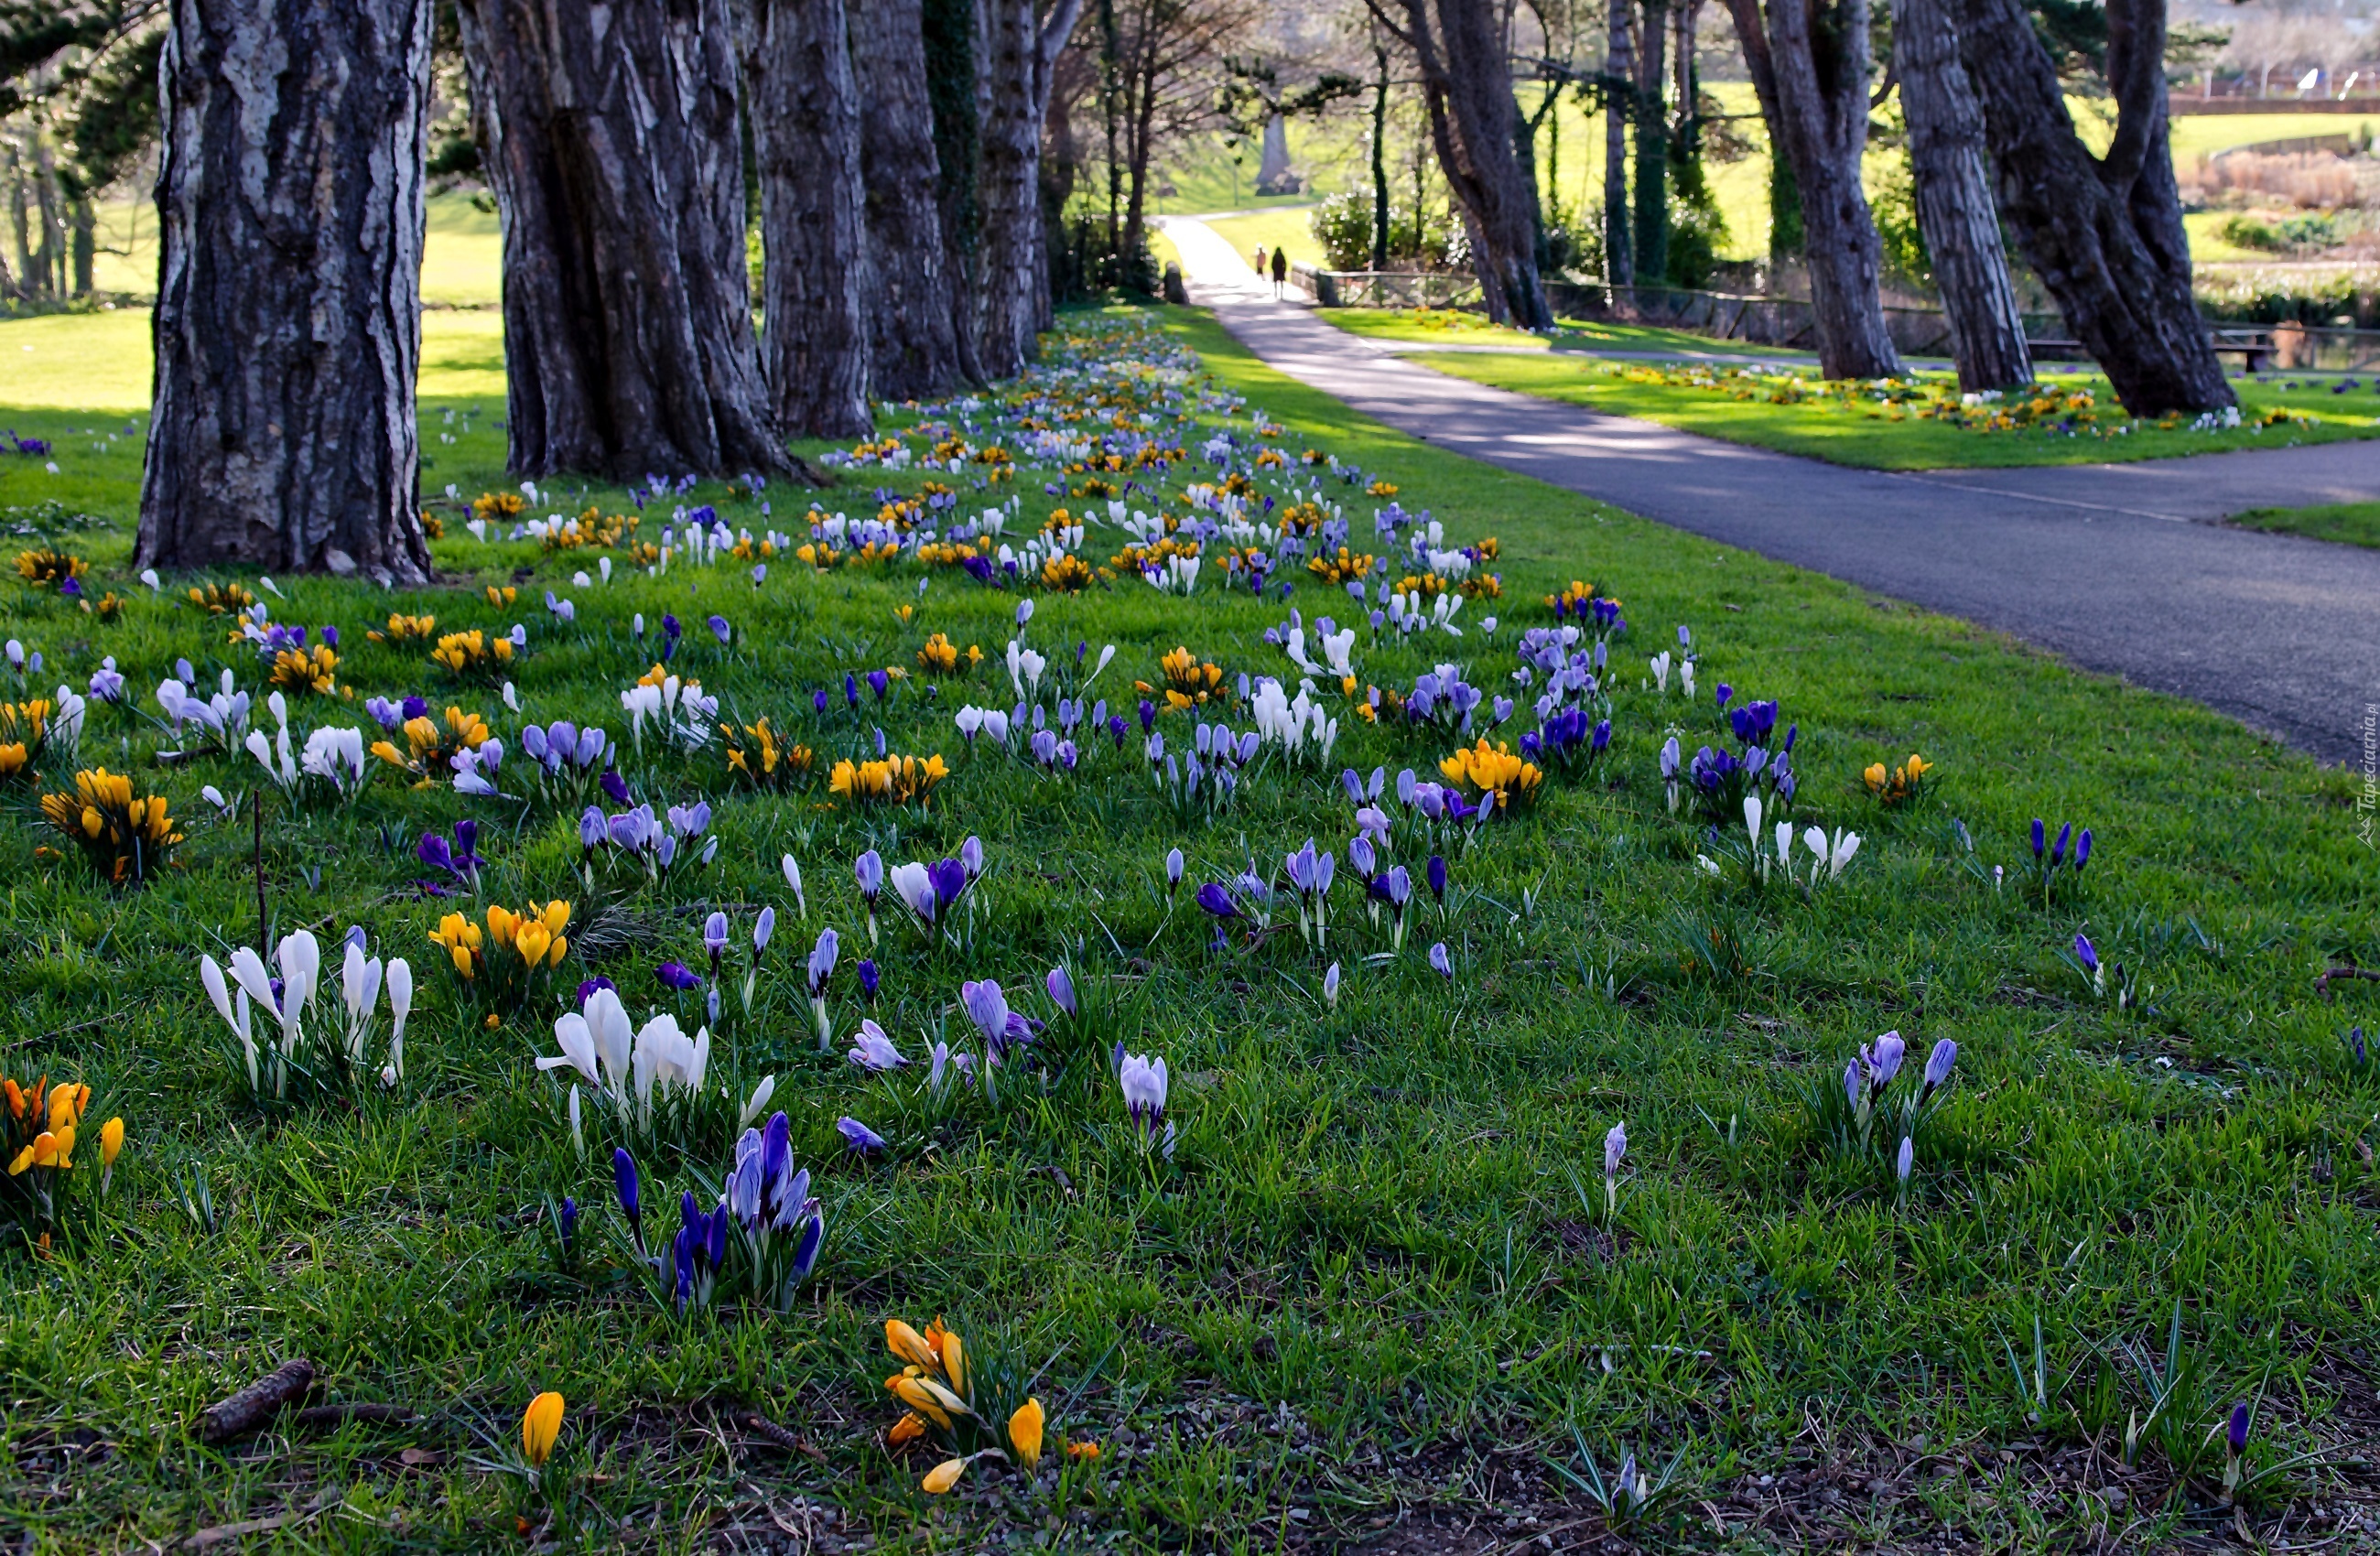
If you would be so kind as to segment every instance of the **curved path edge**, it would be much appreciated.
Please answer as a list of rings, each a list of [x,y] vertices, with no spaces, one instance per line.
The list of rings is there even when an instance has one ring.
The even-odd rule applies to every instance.
[[[2365,763],[2366,718],[2380,708],[2380,552],[2192,521],[2277,501],[2275,488],[2316,492],[2300,503],[2380,498],[2380,443],[2248,451],[2135,465],[1899,474],[1833,466],[1480,385],[1430,371],[1273,297],[1232,249],[1195,219],[1165,218],[1196,301],[1268,364],[1403,433],[1678,528],[2009,633],[2087,668],[2200,701],[2329,762]]]

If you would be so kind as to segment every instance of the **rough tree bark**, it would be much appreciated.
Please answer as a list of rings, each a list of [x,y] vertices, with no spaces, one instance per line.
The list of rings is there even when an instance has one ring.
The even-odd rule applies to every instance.
[[[868,405],[869,362],[873,347],[864,308],[871,269],[861,176],[861,129],[844,0],[740,0],[747,111],[759,176],[763,266],[761,356],[776,425],[795,435],[840,438],[871,436],[874,427]]]
[[[1669,7],[1665,0],[1642,0],[1641,44],[1635,55],[1635,81],[1634,257],[1637,273],[1644,283],[1658,286],[1667,281],[1669,221],[1668,211],[1669,134],[1664,98]]]
[[[544,0],[455,0],[486,173],[502,225],[510,468],[527,475],[582,469],[625,480],[648,473],[782,473],[796,468],[772,422],[751,318],[734,21],[727,0],[615,0],[608,6],[552,5]]]
[[[987,378],[976,353],[974,297],[979,267],[979,171],[981,127],[978,91],[980,18],[975,0],[921,0],[921,21],[927,62],[927,96],[931,110],[939,181],[936,191],[952,313],[952,334],[960,372],[969,383],[982,383]]]
[[[1614,287],[1627,287],[1633,284],[1632,223],[1627,181],[1627,124],[1633,115],[1634,68],[1631,34],[1633,7],[1631,0],[1609,0],[1607,55],[1604,75],[1605,153],[1604,195],[1606,279]]]
[[[885,400],[939,395],[961,379],[952,306],[952,279],[947,267],[937,194],[941,183],[929,91],[921,0],[862,0],[852,18],[852,53],[860,101],[868,105],[862,127],[862,179],[865,191],[869,286],[864,308],[871,336],[871,390]]]
[[[1893,0],[1894,67],[1902,96],[1918,217],[1944,306],[1961,388],[1972,392],[2029,385],[2034,375],[1993,201],[1984,147],[1984,122],[1962,66],[1946,0]]]
[[[1522,182],[1513,151],[1518,107],[1511,91],[1509,61],[1497,12],[1486,0],[1366,0],[1373,16],[1414,51],[1420,68],[1433,143],[1444,176],[1466,218],[1487,311],[1493,321],[1539,330],[1553,325],[1536,260],[1535,196]]]
[[[1881,249],[1860,179],[1869,116],[1870,24],[1868,0],[1768,0],[1764,19],[1762,0],[1727,0],[1773,143],[1782,146],[1792,169],[1802,211],[1803,245],[1823,375],[1832,379],[1898,376],[1903,369],[1883,318],[1879,291]]]
[[[424,146],[431,80],[431,0],[349,0],[332,7],[299,0],[176,0],[160,74],[164,144],[157,187],[162,235],[151,434],[146,452],[136,566],[194,566],[225,563],[363,575],[386,583],[423,583],[431,570],[418,511],[419,274],[424,228]]]
[[[2164,0],[2109,0],[2107,71],[2119,112],[2115,135],[2105,157],[2093,156],[2076,136],[2054,67],[2019,0],[1953,0],[1952,13],[1966,69],[1981,105],[2001,212],[2028,262],[2058,302],[2069,327],[2104,369],[2126,409],[2141,417],[2218,409],[2237,404],[2192,296],[2190,259],[2170,158],[2163,56],[2167,25]]]
[[[1388,50],[1377,42],[1374,45],[1376,69],[1371,109],[1370,170],[1372,182],[1373,212],[1370,268],[1376,272],[1387,270],[1390,237],[1390,202],[1386,157],[1387,106],[1390,83]]]
[[[983,373],[1003,379],[1018,373],[1030,351],[1034,313],[1029,287],[1038,251],[1038,164],[1040,115],[1033,111],[1033,77],[1038,39],[1032,0],[986,0],[982,6],[984,49],[978,89],[981,113],[981,154],[978,190],[980,222],[974,306],[977,359]]]
[[[1043,130],[1048,122],[1059,61],[1080,18],[1082,0],[1055,0],[1038,26],[1030,104],[1035,164],[1029,183],[1031,199],[1029,273],[1025,283],[1031,307],[1026,328],[1026,346],[1033,346],[1040,333],[1054,326],[1054,299],[1050,284],[1050,235],[1054,219],[1048,201],[1042,199],[1039,156]]]

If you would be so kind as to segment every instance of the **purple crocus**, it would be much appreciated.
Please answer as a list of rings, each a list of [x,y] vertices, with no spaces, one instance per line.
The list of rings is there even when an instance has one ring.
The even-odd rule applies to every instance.
[[[1177,891],[1183,880],[1185,867],[1184,856],[1178,846],[1170,850],[1165,860],[1165,868],[1169,898]]]
[[[1958,1052],[1958,1045],[1955,1040],[1946,1038],[1938,1040],[1930,1053],[1923,1073],[1924,1088],[1928,1094],[1946,1083],[1952,1070]]]
[[[848,1149],[856,1155],[865,1155],[888,1149],[886,1140],[854,1117],[846,1115],[838,1119],[836,1127],[846,1142]]]
[[[606,796],[615,805],[626,806],[630,800],[630,792],[625,780],[616,769],[608,769],[600,776],[600,786]]]
[[[708,617],[707,625],[719,643],[722,646],[728,645],[732,638],[732,628],[726,619],[722,615],[714,614]]]
[[[576,992],[576,1004],[581,1011],[597,992],[608,990],[616,991],[616,985],[608,978],[601,974],[580,981]]]
[[[839,950],[839,938],[835,930],[830,926],[820,932],[808,964],[808,985],[810,997],[814,1000],[822,998],[838,957]]]
[[[1428,954],[1429,964],[1433,969],[1451,981],[1454,976],[1448,946],[1442,942],[1433,943]]]
[[[1443,856],[1433,854],[1427,862],[1426,872],[1428,886],[1434,900],[1443,905],[1448,882],[1448,867]]]
[[[2099,961],[2093,944],[2085,935],[2078,932],[2074,938],[2073,948],[2076,960],[2080,962],[2086,973],[2095,974],[2099,968]]]
[[[629,1221],[634,1240],[640,1255],[645,1251],[641,1231],[640,1189],[638,1168],[625,1148],[615,1148],[613,1165],[616,1195],[624,1213]]]
[[[657,979],[665,987],[678,992],[691,991],[703,986],[703,978],[677,961],[664,961],[657,969]]]
[[[2229,1453],[2236,1458],[2244,1452],[2251,1425],[2251,1407],[2245,1400],[2236,1403],[2229,1416],[2227,1429],[2227,1441]]]
[[[2093,835],[2090,828],[2083,828],[2076,840],[2073,857],[2073,866],[2078,871],[2086,865],[2092,847]]]
[[[1050,969],[1045,977],[1045,987],[1053,1004],[1069,1018],[1076,1017],[1079,1014],[1076,993],[1071,976],[1065,966],[1060,966]]]
[[[875,1002],[880,983],[880,974],[877,965],[872,959],[862,959],[856,965],[856,972],[865,1000],[871,1004]]]
[[[2032,852],[2038,862],[2044,855],[2046,840],[2046,827],[2042,819],[2037,817],[2031,821],[2031,841]]]
[[[1241,913],[1226,887],[1220,883],[1209,881],[1204,884],[1197,891],[1196,898],[1198,906],[1220,921],[1242,918]]]

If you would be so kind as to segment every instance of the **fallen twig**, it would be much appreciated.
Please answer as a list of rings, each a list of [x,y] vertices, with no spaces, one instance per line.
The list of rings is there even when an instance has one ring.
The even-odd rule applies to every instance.
[[[740,1423],[748,1430],[786,1451],[798,1453],[820,1463],[826,1462],[823,1453],[805,1438],[755,1412],[747,1411],[739,1416]]]
[[[2366,969],[2351,964],[2328,966],[2315,980],[2317,993],[2328,998],[2330,983],[2335,979],[2380,981],[2380,969]]]
[[[215,1445],[260,1429],[288,1404],[299,1399],[311,1388],[316,1376],[313,1365],[304,1358],[293,1358],[261,1379],[205,1410],[201,1432],[202,1441]]]

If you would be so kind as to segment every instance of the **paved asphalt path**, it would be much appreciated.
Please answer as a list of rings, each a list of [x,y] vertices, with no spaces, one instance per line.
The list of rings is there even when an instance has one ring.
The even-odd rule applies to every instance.
[[[1471,383],[1400,359],[1392,348],[1335,329],[1304,307],[1277,302],[1229,245],[1195,219],[1165,218],[1196,300],[1268,363],[1401,432],[1670,525],[2010,633],[2088,668],[2201,701],[2328,761],[2362,764],[2365,711],[2380,701],[2380,552],[2206,523],[2250,507],[2380,498],[2380,442],[2256,450],[2125,465],[1888,474],[1833,466]]]

